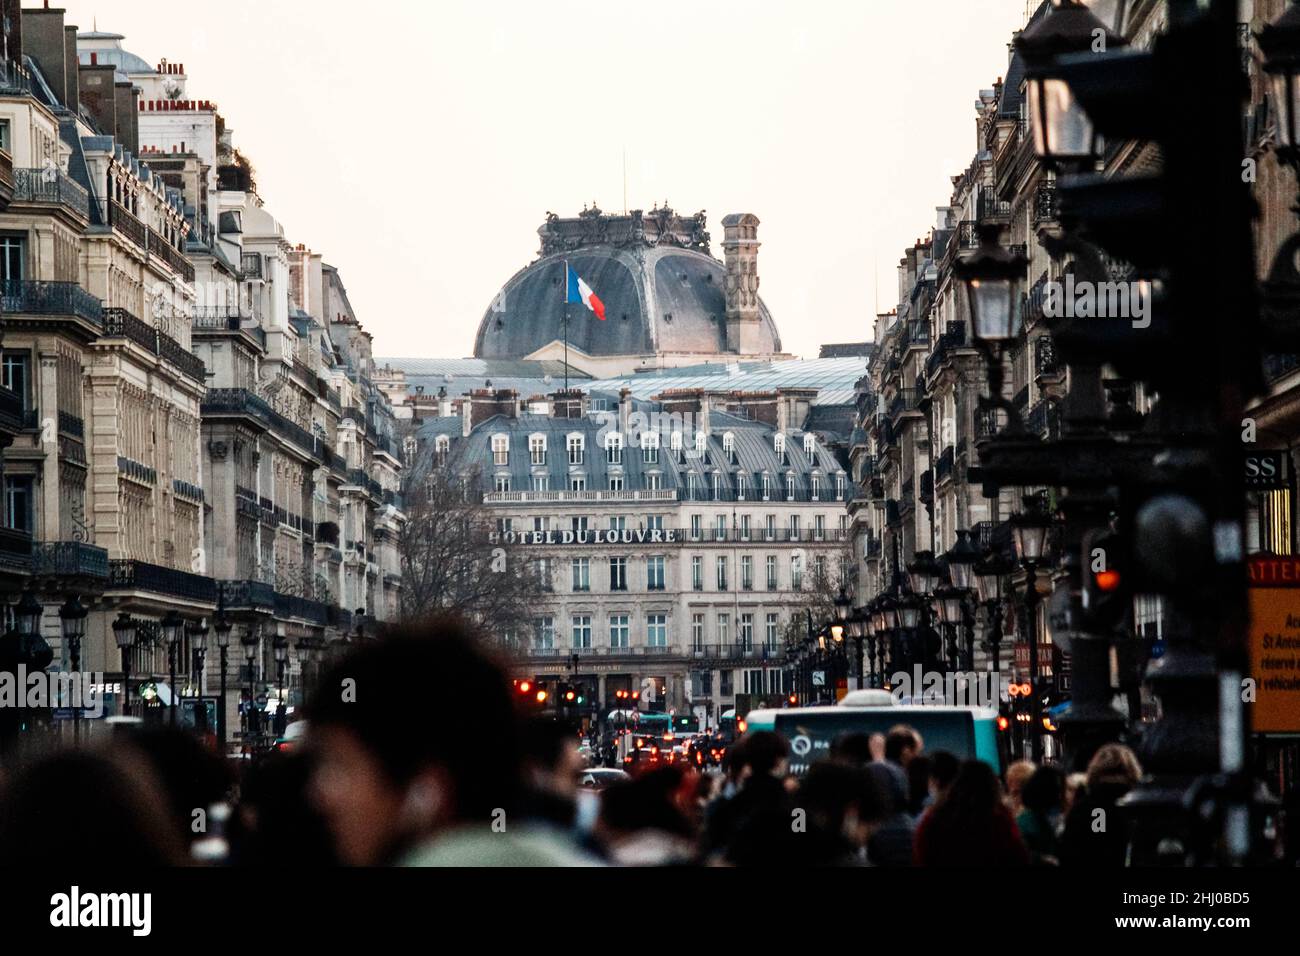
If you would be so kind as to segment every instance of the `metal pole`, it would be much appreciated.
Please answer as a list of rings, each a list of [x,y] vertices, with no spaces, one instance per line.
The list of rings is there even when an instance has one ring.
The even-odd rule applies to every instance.
[[[1041,698],[1038,683],[1039,671],[1036,611],[1038,600],[1036,585],[1036,569],[1033,562],[1027,562],[1026,567],[1025,627],[1026,638],[1028,642],[1031,695],[1030,702],[1030,737],[1032,760],[1039,763],[1042,758]]]
[[[218,710],[218,731],[220,752],[224,754],[226,746],[227,718],[226,707],[228,648],[224,646],[220,648],[220,694]]]

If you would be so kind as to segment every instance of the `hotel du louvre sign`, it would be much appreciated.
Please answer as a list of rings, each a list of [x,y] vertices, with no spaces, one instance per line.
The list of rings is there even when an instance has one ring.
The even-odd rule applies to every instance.
[[[680,542],[678,529],[639,529],[610,530],[594,529],[589,530],[507,531],[491,531],[488,537],[491,546],[526,545],[536,546],[589,545],[675,544]]]

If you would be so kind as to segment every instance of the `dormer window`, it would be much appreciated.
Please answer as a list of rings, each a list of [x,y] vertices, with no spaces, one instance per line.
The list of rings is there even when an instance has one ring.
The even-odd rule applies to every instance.
[[[722,496],[722,476],[720,471],[714,471],[712,474],[712,495],[714,500],[720,500]]]
[[[568,462],[572,466],[581,466],[584,462],[585,441],[584,436],[578,434],[570,434],[567,439]]]
[[[814,435],[806,433],[803,437],[803,449],[805,457],[811,460],[815,454],[816,448]]]
[[[535,466],[544,466],[547,462],[547,440],[545,435],[532,435],[529,440],[530,456],[531,464]]]
[[[643,454],[643,462],[646,464],[657,464],[659,459],[659,451],[660,437],[658,432],[650,431],[646,431],[641,434],[641,443]]]
[[[746,478],[743,472],[737,474],[736,479],[736,496],[737,500],[742,501],[746,499]]]
[[[773,436],[773,444],[774,452],[778,458],[783,460],[785,455],[786,447],[785,434],[778,433]]]
[[[770,500],[771,494],[771,475],[766,471],[761,474],[761,496],[764,501]]]
[[[724,453],[729,461],[734,463],[736,458],[735,451],[735,435],[731,432],[726,432],[723,437],[723,447]]]
[[[679,463],[682,459],[683,445],[683,438],[680,431],[673,431],[670,435],[670,450],[675,458]]]
[[[509,435],[499,434],[492,437],[491,442],[494,466],[501,467],[509,465]]]
[[[412,462],[416,456],[418,449],[418,441],[413,437],[407,437],[403,442],[403,448],[404,456],[408,462]]]
[[[695,438],[695,451],[697,455],[704,455],[707,448],[707,434],[701,431],[696,433]]]
[[[821,476],[815,474],[810,477],[810,486],[811,500],[816,501],[820,501],[821,481]]]
[[[436,436],[435,443],[435,454],[440,465],[445,462],[450,450],[450,437],[445,435]]]
[[[846,488],[846,476],[842,471],[836,475],[836,496],[838,500],[844,500]]]
[[[623,437],[621,433],[611,433],[606,436],[605,441],[605,447],[607,454],[607,464],[616,465],[622,465]]]
[[[788,472],[785,476],[786,494],[787,500],[791,501],[795,500],[795,476],[793,472]]]

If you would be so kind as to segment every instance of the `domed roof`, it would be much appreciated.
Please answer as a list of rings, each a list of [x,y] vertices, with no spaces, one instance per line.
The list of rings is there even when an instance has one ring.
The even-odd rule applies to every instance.
[[[576,236],[565,228],[576,221],[551,218],[542,228],[543,256],[509,280],[488,308],[477,332],[474,355],[479,358],[522,358],[565,336],[565,261],[590,286],[605,305],[607,320],[602,322],[580,304],[568,305],[568,341],[572,346],[591,356],[617,356],[672,352],[713,354],[726,352],[725,265],[707,253],[708,234],[703,231],[703,214],[686,221],[671,215],[664,229],[656,229],[654,220],[637,212],[625,217],[605,217],[597,214],[584,217],[585,235]],[[780,339],[768,308],[760,302],[760,346],[765,353],[781,352]]]
[[[137,55],[122,48],[121,41],[126,38],[122,34],[97,31],[80,31],[77,36],[79,46],[84,43],[85,49],[79,49],[78,59],[84,65],[90,65],[92,51],[99,63],[113,64],[124,80],[127,75],[157,73],[156,67]]]

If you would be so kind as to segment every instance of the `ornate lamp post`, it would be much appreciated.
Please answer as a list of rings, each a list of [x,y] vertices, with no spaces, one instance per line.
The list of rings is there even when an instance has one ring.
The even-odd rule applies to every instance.
[[[991,554],[973,566],[973,575],[977,598],[985,608],[988,628],[984,647],[992,654],[992,671],[1000,675],[1000,654],[1003,637],[1002,626],[1003,577],[1011,572],[1009,564],[999,556]]]
[[[918,633],[920,650],[923,666],[929,666],[932,658],[942,667],[941,654],[935,652],[930,639],[932,630],[929,618],[929,601],[944,577],[944,570],[930,550],[916,552],[913,562],[905,567],[918,613]]]
[[[255,677],[260,649],[260,626],[251,626],[241,639],[241,643],[244,649],[247,671],[249,692],[244,724],[244,740],[251,754],[256,735],[260,732],[260,722],[255,718],[256,708]]]
[[[277,687],[279,698],[276,714],[275,728],[277,735],[283,735],[286,724],[286,697],[285,680],[290,648],[287,638],[277,635],[273,643],[273,649],[277,672]]]
[[[162,618],[161,625],[164,639],[168,649],[170,708],[170,722],[174,727],[177,723],[176,690],[176,657],[184,629],[184,621],[175,610],[169,612]]]
[[[1098,152],[1098,137],[1092,122],[1066,82],[1053,69],[1055,59],[1060,56],[1118,49],[1126,44],[1124,38],[1113,31],[1078,0],[1053,0],[1054,7],[1050,14],[1022,32],[1014,43],[1026,66],[1027,104],[1036,154],[1047,166],[1089,162]]]
[[[187,623],[185,631],[188,636],[193,657],[191,662],[192,670],[192,677],[195,681],[193,696],[197,698],[202,696],[209,628],[205,620],[201,620]]]
[[[958,530],[956,534],[957,540],[954,546],[943,558],[948,567],[952,586],[961,593],[961,623],[964,629],[966,669],[974,671],[975,627],[975,616],[972,601],[974,594],[973,582],[974,568],[979,558],[979,553],[971,542],[969,530]]]
[[[137,628],[135,620],[123,610],[111,625],[116,643],[121,656],[123,675],[123,697],[122,710],[123,716],[130,716],[131,690],[130,686],[131,660],[136,641]]]
[[[1025,498],[1025,508],[1021,514],[1012,517],[1011,524],[1017,557],[1025,573],[1024,632],[1028,643],[1031,696],[1031,736],[1032,758],[1035,762],[1042,760],[1041,690],[1038,685],[1039,673],[1038,650],[1037,609],[1040,601],[1036,585],[1036,571],[1045,554],[1047,538],[1050,527],[1049,517],[1039,509],[1034,497]]]
[[[78,682],[81,663],[81,647],[85,633],[88,611],[81,603],[77,596],[73,595],[60,607],[59,612],[62,636],[69,653],[71,673]],[[73,737],[75,743],[79,738],[80,700],[73,709]]]
[[[227,683],[228,655],[233,627],[229,619],[225,616],[224,609],[220,609],[213,628],[220,658],[219,695],[217,714],[219,746],[219,752],[224,754],[227,740]]]

